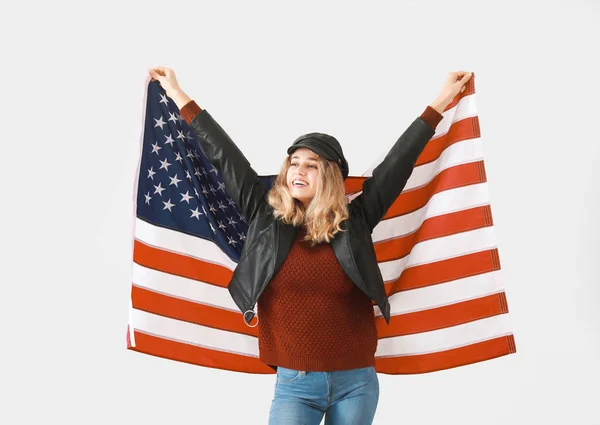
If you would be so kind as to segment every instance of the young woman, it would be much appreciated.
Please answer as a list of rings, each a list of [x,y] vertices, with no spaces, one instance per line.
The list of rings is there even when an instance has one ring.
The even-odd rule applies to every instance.
[[[370,234],[403,189],[422,150],[434,134],[442,112],[458,93],[463,91],[472,73],[452,72],[447,76],[440,95],[405,131],[363,185],[361,194],[348,203],[344,183],[349,170],[342,148],[334,137],[321,133],[308,133],[297,138],[289,148],[273,187],[265,188],[245,157],[216,121],[181,90],[173,70],[157,66],[149,71],[175,103],[210,161],[222,174],[227,192],[245,216],[249,227],[240,258],[227,288],[248,326],[256,326],[260,317],[259,338],[260,359],[278,372],[270,413],[269,424],[319,424],[324,414],[326,425],[372,424],[379,397],[379,385],[375,367],[377,339],[373,302],[379,307],[387,323],[390,319],[390,308]],[[256,315],[257,323],[250,325]],[[256,303],[260,314],[254,311]]]

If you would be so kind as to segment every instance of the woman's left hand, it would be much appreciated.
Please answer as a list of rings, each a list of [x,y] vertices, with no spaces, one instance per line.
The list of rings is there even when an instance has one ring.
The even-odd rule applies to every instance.
[[[442,89],[441,96],[444,96],[451,102],[458,93],[462,93],[465,89],[465,84],[470,80],[472,73],[463,71],[449,73],[445,81]]]
[[[442,113],[446,106],[451,103],[454,98],[458,93],[462,93],[466,89],[465,85],[470,79],[473,73],[464,71],[450,72],[446,78],[440,94],[436,100],[432,105],[438,112]]]

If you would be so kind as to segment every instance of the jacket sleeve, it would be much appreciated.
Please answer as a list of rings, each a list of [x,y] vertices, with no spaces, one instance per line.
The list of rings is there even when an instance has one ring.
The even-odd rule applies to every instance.
[[[240,209],[249,222],[253,220],[261,205],[267,192],[267,190],[260,180],[257,174],[243,154],[223,129],[211,116],[205,108],[193,117],[188,124],[195,135],[204,153],[212,164],[221,172],[224,182],[226,191]]]
[[[384,159],[373,171],[372,176],[366,179],[363,184],[362,193],[351,202],[364,213],[364,217],[372,232],[374,228],[379,222],[403,190],[414,168],[415,163],[429,140],[434,136],[436,130],[422,118],[418,116],[398,139]]]

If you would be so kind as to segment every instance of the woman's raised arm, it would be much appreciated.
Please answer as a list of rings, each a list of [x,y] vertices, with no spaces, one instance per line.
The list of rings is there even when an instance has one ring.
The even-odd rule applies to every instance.
[[[414,168],[416,161],[426,145],[435,133],[435,125],[442,117],[435,114],[442,114],[444,110],[452,101],[457,94],[465,91],[465,85],[471,77],[471,73],[461,71],[449,73],[444,83],[441,93],[424,113],[409,126],[392,147],[384,159],[372,172],[372,176],[366,179],[363,184],[362,193],[351,202],[364,213],[371,232],[380,221],[403,190]]]
[[[202,110],[179,86],[173,70],[163,67],[156,67],[149,70],[152,78],[158,80],[168,96],[174,101],[199,143],[204,153],[215,168],[221,172],[227,193],[237,205],[249,223],[253,220],[264,200],[267,189],[262,183],[244,155],[223,129],[206,110]]]

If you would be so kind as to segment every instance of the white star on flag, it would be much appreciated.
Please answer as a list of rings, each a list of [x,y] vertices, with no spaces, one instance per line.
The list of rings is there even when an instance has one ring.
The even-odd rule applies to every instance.
[[[169,144],[172,148],[173,147],[174,139],[173,139],[171,134],[167,135],[169,136],[165,135],[165,136],[167,139],[165,142],[165,144]]]
[[[153,146],[152,153],[156,153],[158,156],[158,151],[163,148],[159,146],[158,147],[158,142],[155,142],[157,143],[151,145]]]
[[[174,186],[178,187],[178,183],[182,181],[177,178],[177,174],[176,173],[174,177],[169,177],[171,181],[169,184],[170,185],[176,185]]]
[[[190,209],[190,210],[192,213],[191,217],[189,218],[195,218],[199,220],[199,216],[203,214],[202,213],[198,211],[198,207],[197,207],[193,210]]]
[[[163,117],[161,116],[159,120],[155,119],[156,123],[154,127],[160,127],[162,131],[164,125],[168,124],[167,123],[163,121]]]
[[[185,201],[186,202],[189,204],[189,200],[193,198],[191,197],[193,196],[189,195],[189,189],[185,194],[181,193],[182,198],[181,202]]]
[[[167,171],[168,171],[168,167],[172,165],[172,164],[169,163],[167,158],[165,158],[164,161],[158,161],[161,163],[161,167],[158,169],[163,169],[163,168]]]
[[[157,192],[161,197],[162,195],[162,191],[166,190],[164,189],[166,188],[162,188],[161,185],[162,183],[159,182],[158,186],[154,185],[155,189],[156,189],[154,193],[156,194]]]
[[[168,209],[171,213],[171,208],[176,205],[171,203],[171,199],[170,199],[166,202],[162,201],[165,206],[164,206],[163,210],[166,209]]]

